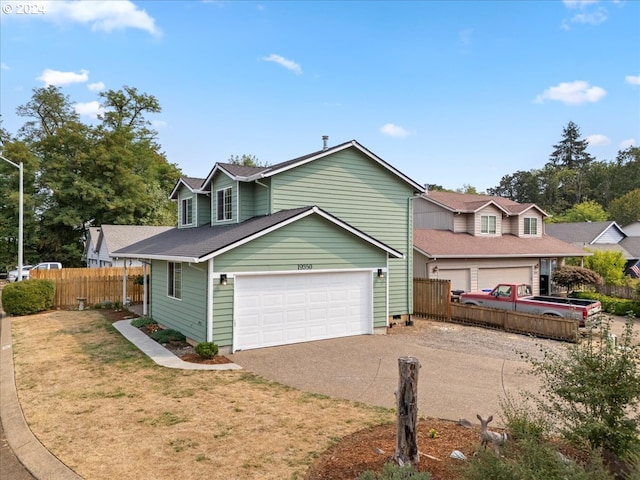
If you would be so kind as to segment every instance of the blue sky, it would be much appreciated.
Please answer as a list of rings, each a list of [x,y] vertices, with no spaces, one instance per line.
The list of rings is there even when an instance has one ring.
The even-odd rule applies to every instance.
[[[273,164],[321,149],[323,135],[329,135],[329,146],[355,139],[419,183],[431,183],[454,189],[470,184],[480,191],[496,186],[505,174],[543,167],[569,121],[573,121],[590,143],[588,151],[598,160],[614,160],[619,150],[640,143],[640,2],[633,0],[607,1],[578,0],[516,1],[324,1],[1,1],[0,26],[0,108],[4,128],[15,134],[25,120],[15,115],[16,107],[29,101],[33,88],[59,84],[88,123],[99,113],[98,91],[130,86],[157,97],[164,111],[149,117],[158,132],[158,139],[169,161],[178,165],[186,176],[205,177],[216,161],[225,162],[232,155],[249,154]]]

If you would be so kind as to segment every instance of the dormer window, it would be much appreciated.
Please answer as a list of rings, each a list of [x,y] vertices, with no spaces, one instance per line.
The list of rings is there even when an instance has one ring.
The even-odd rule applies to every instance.
[[[524,218],[524,234],[527,235],[537,235],[537,231],[538,219],[533,217],[528,217],[530,218]]]
[[[193,198],[186,198],[181,200],[181,225],[191,225],[193,222]]]
[[[232,188],[228,187],[217,191],[217,221],[224,221],[232,219]]]
[[[483,215],[481,218],[481,234],[496,234],[496,225],[497,223],[496,216]]]

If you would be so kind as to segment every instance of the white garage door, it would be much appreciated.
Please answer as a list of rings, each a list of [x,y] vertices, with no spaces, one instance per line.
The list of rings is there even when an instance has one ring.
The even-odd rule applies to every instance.
[[[492,289],[500,283],[520,283],[531,284],[532,279],[531,268],[529,267],[514,267],[510,268],[481,268],[478,272],[478,290],[488,289]]]
[[[450,280],[451,284],[451,290],[459,290],[470,291],[470,269],[440,269],[438,273],[438,278],[441,279]]]
[[[334,273],[312,273],[281,275],[237,276],[234,283],[234,350],[241,350],[371,333],[373,329],[372,300],[372,272],[338,272]]]

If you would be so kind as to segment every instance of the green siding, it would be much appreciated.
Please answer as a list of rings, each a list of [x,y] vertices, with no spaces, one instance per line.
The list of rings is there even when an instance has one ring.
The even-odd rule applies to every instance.
[[[152,264],[151,289],[152,318],[162,325],[179,331],[188,337],[199,342],[206,341],[206,298],[207,282],[206,263],[195,267],[190,267],[188,263],[182,263],[182,300],[167,297],[167,262],[153,260]]]
[[[389,315],[412,313],[411,277],[412,257],[412,207],[413,189],[410,185],[354,148],[350,148],[281,173],[272,177],[272,212],[309,205],[317,205],[346,222],[403,253],[405,259],[389,259],[389,294]]]
[[[251,183],[239,183],[239,221],[242,222],[256,216],[255,211],[255,184]]]
[[[237,183],[225,174],[218,174],[213,180],[211,190],[211,213],[212,225],[236,223],[238,222],[238,187]],[[218,190],[227,188],[232,187],[232,220],[217,222],[217,194]]]
[[[198,226],[202,226],[211,222],[211,204],[209,196],[203,194],[199,194],[196,196],[197,202],[197,222]]]
[[[254,216],[259,216],[266,215],[270,213],[271,195],[271,190],[270,186],[272,181],[268,178],[258,181],[254,182],[255,187],[254,190]]]
[[[214,258],[214,267],[218,277],[220,272],[236,273],[243,272],[294,271],[298,273],[298,264],[312,265],[311,271],[327,269],[384,268],[386,264],[386,252],[362,240],[316,215],[312,215]],[[233,309],[233,282],[230,278],[226,286],[216,285],[214,295],[214,341],[221,346],[231,345],[232,339]],[[386,280],[371,274],[374,282],[373,296],[374,327],[382,327],[386,325]]]

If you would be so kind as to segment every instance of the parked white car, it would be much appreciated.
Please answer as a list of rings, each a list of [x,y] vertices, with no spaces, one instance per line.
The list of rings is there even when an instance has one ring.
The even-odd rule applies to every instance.
[[[13,282],[17,281],[18,277],[18,269],[14,269],[16,270],[9,271],[8,276],[7,278],[9,282]],[[22,270],[22,278],[25,279],[29,277],[29,270],[34,267],[32,266],[34,265],[23,265]]]
[[[22,275],[22,280],[28,280],[30,277],[30,270],[55,270],[63,268],[61,262],[42,262],[34,266],[32,265],[27,265],[23,266]],[[9,272],[8,277],[8,282],[14,282],[18,280],[18,269]]]

